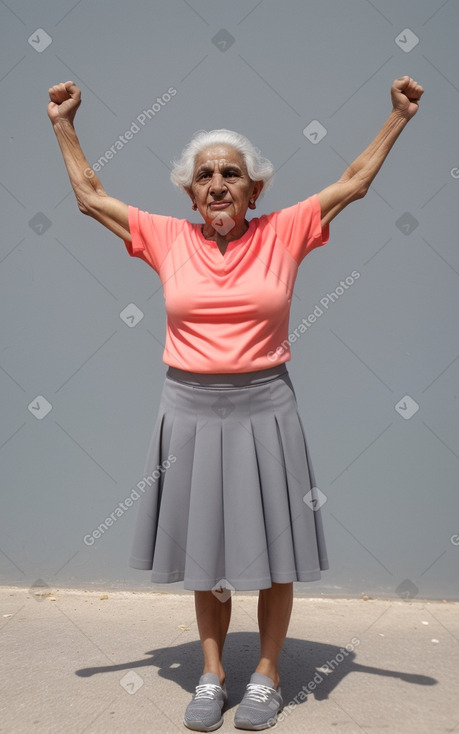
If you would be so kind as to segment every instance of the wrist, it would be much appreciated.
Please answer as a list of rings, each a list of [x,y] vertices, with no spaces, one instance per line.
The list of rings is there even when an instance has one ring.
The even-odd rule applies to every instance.
[[[395,107],[393,107],[391,112],[390,117],[395,124],[402,126],[402,127],[408,123],[411,118],[408,113],[401,110]]]
[[[54,121],[52,121],[52,124],[53,128],[56,132],[60,130],[73,130],[74,132],[75,127],[74,129],[73,121],[71,121],[66,118],[59,118],[58,120]]]

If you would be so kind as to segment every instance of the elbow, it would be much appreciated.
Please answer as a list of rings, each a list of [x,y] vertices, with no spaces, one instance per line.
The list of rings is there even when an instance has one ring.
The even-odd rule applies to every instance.
[[[80,212],[86,215],[90,215],[90,210],[88,205],[87,204],[84,200],[78,199],[77,201],[78,207]]]
[[[106,195],[104,190],[98,181],[89,183],[86,179],[73,185],[78,207],[81,213],[94,217],[94,213],[97,209],[101,196]]]
[[[73,183],[73,188],[77,203],[79,209],[81,213],[86,214],[90,214],[91,204],[91,199],[93,192],[88,185],[84,185]]]
[[[88,216],[94,216],[95,206],[95,196],[97,199],[97,194],[94,194],[94,192],[85,192],[79,191],[77,194],[77,202],[80,212]]]
[[[369,186],[361,186],[357,191],[355,195],[355,199],[353,200],[358,200],[363,199],[366,195],[369,189]]]
[[[355,182],[352,193],[351,197],[351,201],[354,201],[362,199],[365,197],[370,187],[370,183],[361,179]]]
[[[342,208],[353,202],[364,198],[367,193],[371,183],[358,175],[355,175],[343,184],[342,195]]]
[[[347,182],[347,193],[348,203],[361,199],[365,197],[370,187],[372,179],[360,171],[350,177]]]

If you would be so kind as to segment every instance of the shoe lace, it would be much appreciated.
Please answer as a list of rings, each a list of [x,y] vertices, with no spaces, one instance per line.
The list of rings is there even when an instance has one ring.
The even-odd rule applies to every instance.
[[[247,687],[246,697],[254,701],[263,703],[267,701],[274,691],[275,690],[271,688],[262,684],[248,684]]]
[[[217,694],[221,687],[215,684],[206,683],[208,684],[202,684],[197,686],[195,694],[195,700],[205,698],[211,699],[215,699]]]

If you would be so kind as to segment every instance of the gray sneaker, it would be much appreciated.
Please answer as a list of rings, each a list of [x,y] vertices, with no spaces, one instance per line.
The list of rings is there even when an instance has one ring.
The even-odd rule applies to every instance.
[[[221,687],[218,675],[210,673],[206,673],[200,677],[199,683],[195,690],[193,697],[186,709],[183,722],[187,728],[197,731],[206,732],[214,731],[222,725],[223,720],[222,712],[227,700],[226,686]]]
[[[244,696],[236,711],[234,719],[234,724],[236,728],[248,730],[260,730],[274,726],[276,723],[278,713],[283,709],[283,701],[280,686],[277,690],[273,688],[274,682],[268,677],[259,673],[254,673],[251,677]]]

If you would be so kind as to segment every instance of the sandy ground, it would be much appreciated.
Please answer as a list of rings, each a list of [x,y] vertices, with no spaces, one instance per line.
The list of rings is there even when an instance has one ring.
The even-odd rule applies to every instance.
[[[26,589],[2,587],[0,591],[2,693],[0,707],[0,733],[142,734],[186,732],[182,715],[202,671],[202,660],[192,593],[58,590],[35,593]],[[281,685],[285,706],[275,730],[281,732],[377,734],[412,732],[418,734],[459,733],[459,602],[313,598],[295,597],[289,633],[280,660]],[[257,662],[258,642],[256,614],[257,594],[238,592],[233,595],[233,614],[224,654],[229,699],[221,732],[234,732],[233,715]]]

